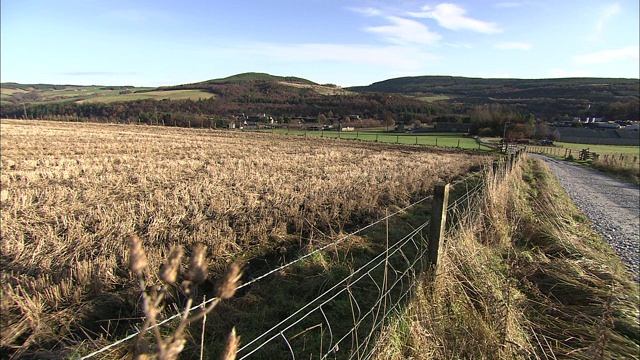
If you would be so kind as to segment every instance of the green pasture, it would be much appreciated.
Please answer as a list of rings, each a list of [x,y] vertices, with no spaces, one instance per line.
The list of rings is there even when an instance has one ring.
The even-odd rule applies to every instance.
[[[442,95],[435,95],[431,96],[415,97],[418,99],[426,102],[430,102],[446,100],[450,99],[450,96]]]
[[[177,100],[191,99],[190,100],[206,99],[214,97],[214,94],[201,90],[187,90],[147,91],[155,88],[142,87],[130,89],[131,93],[121,94],[125,89],[107,89],[102,86],[88,86],[86,87],[69,87],[62,89],[58,89],[36,90],[37,100],[30,103],[45,103],[67,101],[110,103],[120,101],[127,101],[147,99],[160,100],[164,99]],[[6,101],[10,100],[15,94],[23,92],[12,89],[2,89],[1,100]]]
[[[562,148],[566,148],[579,151],[585,149],[589,149],[590,152],[594,152],[598,154],[605,155],[620,155],[618,154],[636,156],[640,155],[640,146],[630,146],[608,145],[579,144],[572,143],[556,142],[556,146],[561,146]]]
[[[111,90],[101,90],[101,87],[80,87],[76,88],[70,88],[58,90],[49,90],[39,91],[38,93],[41,97],[46,98],[62,96],[70,96],[68,97],[83,96],[90,95],[102,92],[113,91]]]
[[[120,91],[113,91],[113,93],[102,96],[91,97],[82,101],[85,102],[97,102],[108,103],[122,101],[129,101],[146,99],[163,100],[161,99],[179,100],[192,99],[190,100],[206,99],[214,97],[212,93],[200,90],[169,90],[165,91],[153,91],[137,93],[123,94],[119,94]]]
[[[491,150],[491,148],[480,145],[474,139],[456,134],[401,134],[387,133],[379,131],[345,131],[341,132],[335,131],[318,131],[304,130],[281,129],[258,130],[264,132],[312,137],[340,138],[340,139],[402,144],[409,145],[437,146],[444,147],[470,149]]]

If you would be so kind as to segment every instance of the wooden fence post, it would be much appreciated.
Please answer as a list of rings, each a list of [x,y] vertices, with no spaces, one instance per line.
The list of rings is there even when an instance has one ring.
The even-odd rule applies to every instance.
[[[439,247],[442,241],[446,223],[446,214],[447,210],[450,185],[441,183],[435,186],[431,212],[430,227],[428,247],[427,252],[430,269],[434,270],[434,276],[437,267]]]

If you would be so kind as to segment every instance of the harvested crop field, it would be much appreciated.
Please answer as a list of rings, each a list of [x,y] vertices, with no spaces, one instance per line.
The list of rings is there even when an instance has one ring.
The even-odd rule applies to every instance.
[[[306,243],[319,244],[334,235],[363,225],[382,216],[389,207],[401,207],[430,193],[435,182],[452,180],[490,160],[487,156],[468,152],[413,146],[252,133],[142,126],[1,120],[1,218],[2,352],[16,355],[63,350],[94,338],[108,339],[111,333],[125,330],[140,319],[136,278],[127,270],[128,248],[124,238],[136,233],[145,245],[150,269],[159,269],[172,243],[191,249],[195,243],[205,243],[209,248],[210,272],[220,271],[232,259],[248,259],[270,253],[293,239],[304,238]]]

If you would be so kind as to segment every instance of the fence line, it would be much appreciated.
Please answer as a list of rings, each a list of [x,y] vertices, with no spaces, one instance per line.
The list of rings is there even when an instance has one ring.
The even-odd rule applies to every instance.
[[[610,153],[602,154],[592,151],[588,147],[580,150],[576,149],[550,146],[526,146],[525,150],[530,153],[545,154],[560,157],[567,159],[572,158],[582,160],[602,160],[606,162],[620,162],[624,163],[637,164],[640,159],[640,157],[636,154],[615,153],[615,154]]]
[[[295,359],[295,353],[291,347],[291,339],[286,338],[284,332],[302,321],[316,311],[320,311],[332,334],[330,323],[322,307],[346,291],[359,309],[359,304],[349,289],[353,285],[368,277],[378,289],[378,298],[374,305],[379,307],[379,303],[386,299],[397,284],[412,271],[415,277],[416,272],[414,268],[418,262],[422,263],[422,258],[427,249],[426,244],[415,239],[430,222],[426,221],[385,251],[374,258],[287,318],[276,325],[281,325],[294,316],[318,301],[331,290],[336,290],[339,285],[349,282],[347,286],[340,290],[329,299],[312,309],[305,315],[286,328],[277,332],[264,343],[247,354],[243,355],[240,359],[246,358],[274,339],[282,338]],[[281,271],[314,255],[340,243],[418,205],[432,197],[428,195],[384,217],[315,250],[296,259],[273,269],[240,285],[238,289],[251,285],[273,274]],[[371,274],[383,264],[390,267],[396,277],[392,287],[385,292]],[[356,347],[357,352],[365,344],[369,343],[374,331],[383,324],[389,312],[396,308],[414,286],[413,281],[408,288],[401,295],[378,322],[376,318],[368,335],[363,343]],[[123,338],[80,358],[82,360],[91,358],[138,336],[141,330],[137,329],[136,331]],[[182,316],[185,311],[192,311],[216,300],[216,297],[208,298],[204,303],[198,304],[187,310],[179,312],[163,320],[148,328],[150,330],[163,325]],[[466,193],[447,207],[447,211],[454,209],[482,189],[483,184],[481,182],[474,186],[472,190]],[[357,330],[367,316],[373,313],[374,307],[366,313],[359,320],[324,356],[324,359],[332,353],[334,347],[338,346],[347,336]],[[405,271],[399,271],[389,264],[389,258],[398,254],[404,260],[408,267]],[[412,262],[402,249],[406,245],[412,243],[418,256]],[[275,326],[238,350],[239,355],[260,338],[275,331]],[[365,270],[367,266],[373,266],[352,282],[355,274]],[[452,184],[454,186],[466,182],[468,178],[463,178]],[[379,261],[374,264],[375,259]]]
[[[366,278],[373,279],[371,274],[374,270],[387,263],[386,253],[382,253],[377,256],[344,278],[296,312],[280,322],[250,342],[243,346],[237,351],[240,356],[244,350],[249,351],[238,359],[244,359],[258,350],[263,347],[272,340],[280,336],[284,336],[283,333],[299,323],[314,312],[319,310],[340,295],[348,291],[350,287]],[[363,317],[358,319],[358,321],[350,331],[334,344],[330,342],[328,351],[323,358],[333,352],[337,345],[359,326],[367,315],[371,314],[376,305],[380,304],[383,299],[382,296],[386,296],[403,277],[399,276],[387,292],[381,294],[370,311],[365,313]],[[402,248],[408,243],[413,242],[416,247],[420,247],[414,241],[415,236],[421,232],[423,228],[430,223],[427,221],[409,234],[402,240],[393,246],[393,252],[387,255],[390,257],[399,253],[403,253]],[[279,328],[297,315],[307,309],[309,310],[298,319],[287,325],[280,331],[276,332]],[[260,339],[265,337],[275,332],[275,334],[250,351],[246,349],[249,348]],[[314,308],[309,309],[309,307],[323,299],[326,295],[331,295]],[[420,261],[421,256],[412,263]],[[342,286],[340,290],[334,293],[334,291]],[[406,274],[408,270],[405,270],[402,275]],[[380,284],[374,283],[381,289]],[[354,279],[355,274],[360,276]],[[425,249],[420,255],[424,254]],[[328,319],[327,324],[330,326]],[[343,284],[347,286],[342,287]]]

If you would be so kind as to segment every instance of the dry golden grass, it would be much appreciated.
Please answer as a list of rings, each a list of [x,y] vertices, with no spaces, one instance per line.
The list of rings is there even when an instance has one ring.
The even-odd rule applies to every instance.
[[[270,252],[293,238],[306,244],[322,241],[322,236],[343,231],[381,216],[386,206],[406,204],[431,192],[433,183],[452,179],[486,160],[484,156],[415,147],[263,134],[139,126],[1,120],[1,234],[2,295],[1,344],[3,352],[24,355],[40,351],[62,351],[88,339],[110,341],[108,333],[121,333],[128,325],[126,318],[139,316],[135,276],[127,270],[128,247],[125,238],[136,233],[144,244],[150,269],[159,269],[174,243],[190,249],[198,242],[208,247],[213,269],[221,270],[230,259],[248,258]]]
[[[496,177],[488,174],[483,196],[460,220],[449,234],[440,255],[438,273],[434,282],[425,281],[418,286],[414,297],[402,314],[392,320],[380,337],[376,359],[637,359],[640,348],[638,286],[610,247],[590,228],[585,216],[581,215],[557,182],[541,162],[524,159],[509,173]]]

